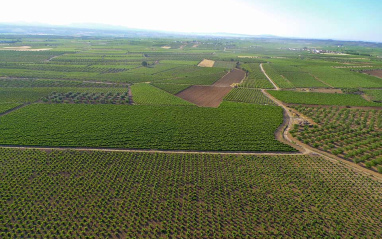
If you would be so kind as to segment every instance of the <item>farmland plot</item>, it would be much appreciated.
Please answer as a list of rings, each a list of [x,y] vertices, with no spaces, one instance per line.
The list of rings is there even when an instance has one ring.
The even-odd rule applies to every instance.
[[[305,115],[312,118],[320,126],[312,129],[305,127],[298,127],[293,130],[292,134],[304,142],[312,146],[320,149],[329,152],[360,164],[366,167],[382,173],[382,110],[339,109],[335,107],[330,108],[310,107],[304,107],[300,106],[295,108]]]
[[[258,89],[235,88],[234,88],[224,99],[224,100],[238,102],[250,103],[266,105],[275,105],[275,103],[267,97]]]
[[[147,238],[272,238],[277,237],[288,238],[292,235],[299,238],[334,237],[349,238],[353,236],[365,238],[375,238],[382,233],[380,217],[382,209],[378,206],[382,199],[381,183],[322,158],[306,156],[237,156],[233,155],[144,153],[56,151],[49,152],[32,150],[0,149],[1,210],[0,215],[1,230],[0,237],[5,238],[84,238],[88,237],[103,238],[138,238],[143,236]]]
[[[283,112],[281,107],[228,102],[224,102],[219,108],[202,108],[191,106],[171,106],[128,105],[80,104],[33,104],[20,109],[10,114],[1,117],[0,132],[0,144],[17,145],[65,146],[78,147],[96,147],[191,150],[234,151],[295,151],[295,149],[281,143],[275,139],[274,133],[283,121]]]
[[[278,99],[286,103],[297,104],[304,104],[323,105],[327,105],[350,106],[381,106],[382,108],[382,103],[370,102],[364,99],[359,95],[346,94],[326,93],[309,92],[283,91],[271,91],[270,89],[269,93]]]

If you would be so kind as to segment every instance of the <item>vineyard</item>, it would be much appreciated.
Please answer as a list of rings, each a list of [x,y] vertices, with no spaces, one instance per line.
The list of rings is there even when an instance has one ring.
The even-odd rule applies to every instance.
[[[377,102],[382,103],[382,90],[380,89],[376,89],[374,90],[362,90],[369,96],[370,96],[373,101]]]
[[[131,106],[126,105],[82,104],[33,104],[1,117],[0,132],[0,144],[15,145],[65,146],[128,148],[196,150],[215,151],[295,151],[295,149],[276,140],[274,136],[275,130],[279,127],[283,120],[282,108],[274,106],[268,106],[228,102],[223,102],[219,108],[201,108],[194,106],[135,105]]]
[[[312,128],[296,125],[294,130],[291,133],[300,140],[312,146],[352,161],[366,167],[382,173],[382,110],[341,109],[334,107],[329,108],[313,107],[306,107],[300,106],[295,109],[312,119],[320,126]]]
[[[133,96],[134,101],[136,104],[145,105],[194,105],[190,103],[169,93],[162,90],[149,84],[142,83],[140,84],[134,84],[131,88]]]
[[[350,106],[382,106],[382,103],[370,102],[364,99],[359,95],[346,94],[328,93],[306,92],[286,91],[274,91],[270,90],[269,93],[276,98],[286,103],[297,104],[302,104],[325,105]]]
[[[247,78],[240,84],[239,85],[240,87],[251,88],[262,88],[271,89],[275,88],[273,86],[266,77],[263,73],[260,68],[260,65],[256,63],[252,63],[254,64],[245,64],[241,66],[243,70],[247,70],[248,74]]]
[[[118,87],[118,85],[116,84],[103,84],[88,82],[79,81],[61,80],[38,79],[0,79],[0,87]]]
[[[85,93],[77,92],[71,92],[63,93],[53,92],[49,96],[41,98],[44,103],[74,103],[97,104],[129,104],[128,92],[120,93],[114,93],[110,92],[104,93],[91,93],[83,92]]]
[[[0,103],[0,114],[16,107],[21,105],[22,104],[14,103]]]
[[[364,238],[378,238],[382,233],[381,209],[378,205],[382,199],[382,184],[322,158],[305,156],[245,156],[201,154],[176,154],[56,151],[48,152],[33,150],[0,149],[1,186],[0,238],[7,238],[175,238],[322,238],[350,238],[354,235]]]
[[[286,80],[296,87],[327,87],[329,86],[325,84],[320,81],[316,80],[315,76],[312,75],[305,71],[299,67],[291,65],[285,65],[273,64],[272,66],[274,70]]]
[[[278,87],[283,88],[295,88],[295,86],[289,81],[283,77],[274,69],[273,65],[269,64],[263,64],[263,66],[264,70],[269,77],[273,80]]]
[[[235,88],[234,88],[231,91],[224,99],[224,100],[229,101],[251,103],[263,105],[275,105],[275,103],[267,97],[258,89]]]

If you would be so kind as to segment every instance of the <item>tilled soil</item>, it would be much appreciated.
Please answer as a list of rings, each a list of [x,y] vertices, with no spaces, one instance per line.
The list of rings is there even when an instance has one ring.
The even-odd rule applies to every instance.
[[[238,69],[233,69],[233,70],[214,83],[212,86],[192,86],[176,94],[176,96],[202,107],[218,107],[223,100],[224,97],[229,93],[232,88],[231,85],[236,83],[240,83],[244,79],[245,75],[245,71]]]
[[[382,78],[382,70],[371,70],[369,71],[365,71],[366,74],[374,76],[381,78]]]
[[[229,93],[232,88],[230,87],[225,87],[205,86],[192,86],[177,94],[176,96],[202,107],[218,107],[223,100],[224,97]]]
[[[224,87],[230,87],[232,84],[239,83],[244,79],[246,74],[243,70],[237,69],[233,69],[233,70],[214,83],[213,86]]]

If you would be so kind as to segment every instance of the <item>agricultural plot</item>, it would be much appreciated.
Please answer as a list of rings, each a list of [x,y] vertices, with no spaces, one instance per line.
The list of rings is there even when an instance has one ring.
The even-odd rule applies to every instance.
[[[312,119],[320,126],[313,128],[297,126],[291,133],[300,140],[312,146],[334,154],[382,173],[382,110],[341,109],[334,107],[330,108],[312,107],[306,107],[300,106],[295,109]]]
[[[229,87],[233,85],[234,84],[240,83],[245,77],[245,72],[242,70],[238,69],[234,69],[229,72],[229,73],[225,75],[220,79],[213,84],[213,86],[220,87]]]
[[[19,51],[1,51],[0,58],[0,62],[42,62],[51,58],[55,56],[57,56],[70,52],[56,51],[41,51],[37,52]]]
[[[200,67],[213,67],[215,62],[216,61],[205,59],[204,59],[197,65]]]
[[[381,183],[322,158],[306,156],[248,156],[197,154],[180,154],[58,151],[48,152],[33,150],[0,149],[0,177],[1,185],[0,238],[87,238],[140,238],[266,238],[281,237],[316,238],[314,237],[345,238],[357,237],[364,238],[377,238],[382,234],[381,219],[382,209],[378,206],[382,199]]]
[[[52,93],[58,98],[62,99],[59,101],[63,101],[63,96],[69,93],[76,93],[77,95],[81,93],[89,93],[87,94],[96,93],[113,94],[126,92],[128,88],[106,87],[108,88],[95,87],[97,88],[85,87],[77,87],[79,88],[73,87],[26,87],[24,88],[0,88],[0,102],[17,103],[30,103],[38,101],[42,99],[47,99],[48,95],[49,97],[53,96]]]
[[[16,107],[22,105],[18,103],[0,103],[0,114],[12,109]]]
[[[240,87],[251,88],[252,88],[273,89],[274,87],[273,86],[266,77],[261,70],[260,65],[256,63],[252,63],[250,64],[246,64],[242,65],[242,69],[248,72],[247,78],[241,83],[239,85]]]
[[[236,62],[234,61],[215,61],[214,65],[212,66],[214,67],[221,68],[234,69],[236,66]]]
[[[0,88],[0,102],[3,103],[29,103],[37,101],[43,97],[48,95],[52,92],[52,88]]]
[[[302,88],[309,87],[330,87],[330,85],[322,83],[322,82],[318,80],[311,74],[305,71],[301,68],[298,66],[289,65],[281,64],[273,64],[272,66],[278,74],[282,76],[285,80],[290,82],[293,86]]]
[[[200,107],[219,107],[219,106],[222,102],[224,98],[232,89],[231,87],[224,87],[206,86],[202,86],[198,85],[196,86],[192,86],[182,91],[175,95],[177,96]]]
[[[163,90],[160,89],[149,84],[142,83],[140,84],[135,84],[131,86],[131,87],[134,103],[142,105],[192,105],[192,104]]]
[[[296,151],[292,147],[283,144],[275,139],[274,133],[283,121],[283,112],[281,107],[228,102],[224,102],[219,108],[202,108],[191,106],[162,106],[136,105],[128,106],[124,105],[60,104],[33,104],[20,109],[10,114],[1,117],[0,132],[0,144],[15,145],[30,145],[55,146],[133,148],[156,149],[202,150],[211,151]],[[154,86],[149,86],[157,90]]]
[[[0,79],[0,87],[118,87],[118,84],[104,84],[88,82],[79,81],[61,80],[38,79],[15,79],[9,78],[7,79]]]
[[[82,92],[73,92],[61,93],[55,92],[46,97],[43,97],[42,100],[45,103],[74,103],[79,104],[77,103],[94,104],[129,104],[128,91],[121,93],[106,92],[108,93],[100,92],[96,93],[96,92],[92,93],[86,92],[80,93]]]
[[[363,90],[363,92],[367,94],[367,95],[371,97],[371,100],[377,102],[382,103],[382,89],[377,89],[373,90]]]
[[[185,84],[181,84],[157,83],[152,83],[152,85],[174,95],[186,89],[192,85]]]
[[[382,107],[382,103],[370,102],[364,99],[359,95],[346,94],[328,93],[307,92],[285,91],[275,91],[271,90],[267,92],[276,98],[286,103],[295,104],[301,104],[326,105],[349,106],[378,106]]]
[[[263,105],[275,105],[275,103],[267,97],[258,89],[235,88],[234,88],[230,92],[224,99],[224,100],[229,101],[251,103]]]
[[[382,87],[382,80],[379,78],[360,73],[353,71],[348,70],[350,69],[337,69],[332,67],[326,66],[311,66],[309,67],[304,67],[304,71],[305,70],[311,73],[329,85],[333,87],[342,88],[358,88],[362,87],[369,88],[377,88]]]
[[[369,75],[377,77],[382,78],[382,70],[380,69],[376,69],[378,70],[362,71],[365,73]]]
[[[272,64],[263,64],[263,68],[266,73],[275,83],[279,88],[295,88],[295,86],[289,81],[283,77],[274,69]]]
[[[189,76],[175,77],[162,80],[155,80],[155,83],[176,84],[181,85],[210,85],[214,83],[223,77],[226,73],[227,72],[221,71],[219,72],[215,72],[217,73],[199,75]],[[214,69],[212,68],[201,68],[204,69]]]
[[[288,80],[296,87],[300,87],[301,88],[306,87],[310,87],[314,88],[319,87],[329,87],[329,85],[327,85],[317,80],[311,75],[309,73],[303,72],[282,72],[281,74]]]

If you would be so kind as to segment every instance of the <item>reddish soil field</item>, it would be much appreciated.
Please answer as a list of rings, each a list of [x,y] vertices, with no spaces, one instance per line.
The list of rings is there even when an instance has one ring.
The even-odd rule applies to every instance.
[[[232,88],[230,87],[226,87],[206,86],[192,86],[177,94],[176,96],[202,107],[218,107],[223,100],[224,97],[229,93]]]
[[[213,86],[224,87],[229,87],[233,84],[236,83],[240,83],[244,78],[246,73],[242,70],[238,69],[233,69],[232,71],[224,76],[213,84]]]
[[[370,71],[365,71],[366,74],[374,76],[381,78],[382,78],[382,70],[372,70]]]
[[[231,85],[235,83],[239,83],[243,80],[245,76],[245,72],[239,69],[233,69],[233,70],[214,83],[212,86],[192,86],[176,94],[176,96],[202,107],[218,107],[223,100],[224,97],[229,93],[232,88]]]

